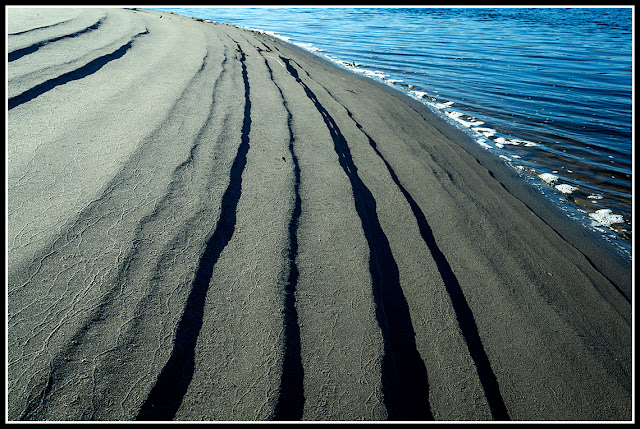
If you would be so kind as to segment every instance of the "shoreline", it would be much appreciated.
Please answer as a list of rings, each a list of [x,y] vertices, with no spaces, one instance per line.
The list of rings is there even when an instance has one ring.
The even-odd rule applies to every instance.
[[[532,147],[545,145],[545,143],[522,140],[518,136],[503,134],[495,130],[491,122],[479,125],[480,121],[487,121],[487,118],[479,119],[465,111],[464,107],[437,95],[427,97],[427,93],[411,89],[416,85],[400,83],[402,80],[389,79],[388,72],[360,68],[361,64],[352,63],[349,57],[337,58],[326,51],[309,43],[308,39],[302,40],[260,29],[254,29],[250,25],[242,28],[265,33],[324,58],[344,69],[363,74],[409,95],[430,106],[436,114],[445,117],[447,121],[455,126],[465,130],[476,139],[476,143],[482,145],[484,149],[493,152],[494,156],[503,158],[512,168],[518,169],[523,179],[540,189],[541,193],[558,205],[569,216],[582,223],[585,228],[593,229],[602,235],[603,239],[610,241],[630,258],[632,253],[631,222],[631,204],[620,212],[618,206],[610,206],[607,201],[611,202],[605,192],[604,201],[602,195],[594,191],[588,192],[583,189],[583,185],[590,185],[581,181],[575,182],[574,178],[561,173],[574,173],[567,164],[567,172],[561,172],[552,165],[538,165],[527,156],[521,157],[521,150],[512,151],[507,148]],[[191,12],[208,22],[208,17],[206,13],[197,14],[197,9]],[[190,10],[174,9],[173,12],[180,14]],[[621,216],[625,217],[622,223],[615,223]]]
[[[632,246],[618,238],[611,242],[604,235],[585,225],[588,217],[584,215],[584,219],[575,219],[563,212],[563,208],[553,199],[545,196],[544,193],[521,177],[516,170],[506,165],[493,153],[489,153],[478,144],[474,135],[468,132],[468,129],[458,126],[423,103],[400,90],[377,80],[343,68],[324,58],[309,52],[303,47],[283,41],[299,52],[314,56],[339,72],[347,71],[357,77],[365,80],[399,98],[409,105],[430,124],[472,156],[493,175],[496,180],[516,198],[526,205],[557,233],[570,243],[587,258],[616,285],[618,290],[631,302],[632,288],[631,278],[626,275],[631,269],[632,255]],[[276,37],[267,35],[275,40],[280,40]]]
[[[341,68],[298,47],[260,33],[165,12],[105,8],[48,10],[49,20],[41,10],[9,8],[9,51],[30,52],[9,64],[8,186],[8,420],[361,421],[630,420],[632,416],[631,262],[612,252],[605,241],[558,211],[533,188],[462,132],[401,91]],[[12,19],[21,19],[24,28],[11,28]]]

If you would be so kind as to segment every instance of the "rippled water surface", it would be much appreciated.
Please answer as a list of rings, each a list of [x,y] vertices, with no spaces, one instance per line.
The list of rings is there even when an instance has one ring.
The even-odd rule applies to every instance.
[[[327,58],[345,67],[388,83],[429,105],[457,125],[468,129],[477,142],[522,172],[524,178],[563,204],[569,212],[628,247],[632,234],[632,8],[451,8],[171,8],[175,13],[269,32]]]

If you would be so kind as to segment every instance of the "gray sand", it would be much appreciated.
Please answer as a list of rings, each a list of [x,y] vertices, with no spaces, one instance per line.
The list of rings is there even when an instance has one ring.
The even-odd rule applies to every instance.
[[[8,327],[8,420],[17,420],[529,420],[632,420],[631,267],[600,239],[564,217],[498,161],[491,158],[412,99],[266,35],[157,11],[109,9],[9,9],[8,14]]]

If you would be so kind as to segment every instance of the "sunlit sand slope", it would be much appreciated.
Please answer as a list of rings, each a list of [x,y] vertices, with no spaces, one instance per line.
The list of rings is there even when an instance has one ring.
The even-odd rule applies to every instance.
[[[629,420],[631,416],[631,269],[596,245],[567,232],[550,207],[523,191],[503,165],[477,155],[461,134],[400,93],[338,68],[319,58],[260,33],[156,11],[88,8],[84,9],[8,9],[7,286],[8,416],[10,420],[579,420]]]

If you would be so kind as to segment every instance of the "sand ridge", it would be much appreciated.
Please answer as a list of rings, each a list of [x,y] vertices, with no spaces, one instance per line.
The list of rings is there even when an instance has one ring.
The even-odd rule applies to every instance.
[[[631,302],[624,285],[607,272],[614,266],[602,247],[572,241],[552,212],[510,180],[498,164],[478,156],[456,133],[408,98],[264,34],[157,11],[112,9],[9,9],[7,190],[8,194],[8,420],[439,420],[631,420]],[[631,272],[628,266],[618,276],[630,284]]]

